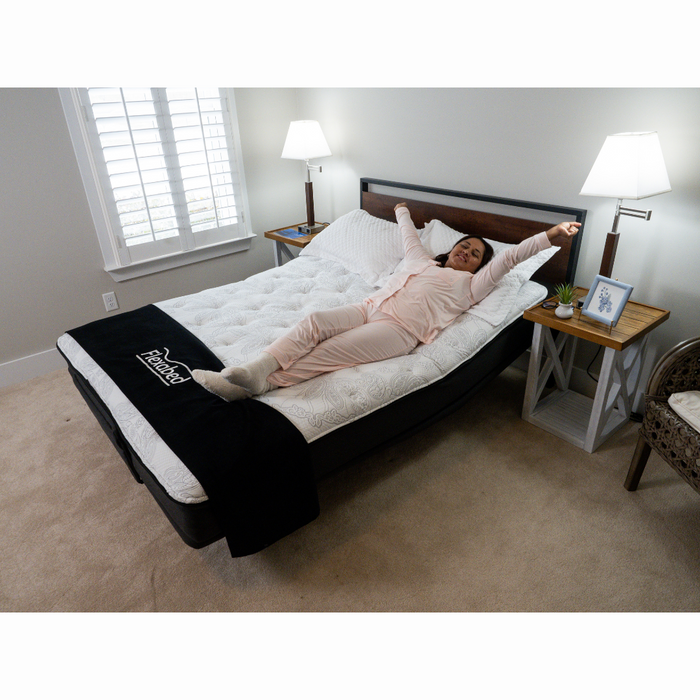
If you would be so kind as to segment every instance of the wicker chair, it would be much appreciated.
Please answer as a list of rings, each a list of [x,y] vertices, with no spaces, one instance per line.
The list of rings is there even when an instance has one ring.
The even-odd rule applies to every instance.
[[[694,338],[680,343],[666,353],[656,365],[649,380],[645,397],[645,410],[637,446],[626,479],[625,488],[630,491],[636,490],[652,448],[700,494],[700,434],[668,406],[668,399],[673,393],[700,389],[700,338]]]

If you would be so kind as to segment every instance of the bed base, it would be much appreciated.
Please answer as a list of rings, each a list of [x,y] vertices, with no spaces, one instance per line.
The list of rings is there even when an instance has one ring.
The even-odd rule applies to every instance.
[[[400,442],[416,432],[422,430],[458,409],[527,350],[531,343],[532,323],[519,318],[465,363],[441,380],[401,398],[379,411],[333,431],[309,444],[313,468],[317,481],[378,449]],[[209,501],[187,505],[173,499],[143,463],[124,437],[106,406],[88,382],[69,364],[69,371],[75,385],[137,482],[145,485],[178,534],[188,546],[197,549],[207,546],[225,536],[215,520]]]

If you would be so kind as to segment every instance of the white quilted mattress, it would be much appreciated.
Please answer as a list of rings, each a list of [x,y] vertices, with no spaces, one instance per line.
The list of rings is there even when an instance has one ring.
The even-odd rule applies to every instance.
[[[204,342],[226,366],[238,365],[252,358],[310,312],[361,301],[376,289],[339,263],[307,255],[239,282],[158,303],[159,307]],[[546,298],[546,288],[529,280],[522,286],[515,305],[501,323],[495,326],[471,312],[464,313],[430,345],[420,345],[409,355],[326,374],[296,386],[278,389],[257,398],[283,413],[310,442],[405,395],[435,382],[472,356],[497,333],[521,315],[522,311]],[[123,432],[145,465],[156,477],[171,497],[182,503],[198,503],[207,498],[200,484],[111,380],[67,333],[59,339],[58,345],[74,367],[90,382],[107,406]]]

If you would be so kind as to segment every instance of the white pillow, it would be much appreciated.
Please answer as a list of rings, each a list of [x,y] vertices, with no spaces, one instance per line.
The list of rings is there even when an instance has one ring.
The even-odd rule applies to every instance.
[[[451,228],[439,220],[433,220],[430,221],[420,233],[421,242],[432,258],[442,254],[450,252],[456,243],[466,235]],[[484,238],[494,249],[494,255],[508,248],[512,248],[516,244],[509,244]]]
[[[682,418],[687,422],[696,430],[700,433],[700,391],[688,391],[675,393],[670,396],[668,400],[669,406]]]
[[[531,278],[532,274],[556,253],[561,248],[553,246],[524,261],[511,270],[482,301],[467,311],[497,327],[506,318],[523,284]],[[451,228],[439,220],[431,220],[421,232],[421,242],[432,257],[449,252],[460,239],[466,235]],[[494,248],[494,257],[515,245],[484,238]]]
[[[349,270],[359,275],[369,284],[377,288],[382,287],[404,256],[404,251],[398,224],[371,216],[365,210],[356,209],[340,217],[313,238],[310,244],[301,250],[300,255],[311,255],[341,263]]]

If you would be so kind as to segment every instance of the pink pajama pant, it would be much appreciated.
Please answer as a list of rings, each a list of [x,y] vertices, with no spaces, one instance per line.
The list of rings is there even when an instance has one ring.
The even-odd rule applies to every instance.
[[[364,302],[310,314],[285,335],[272,343],[265,351],[275,357],[282,368],[267,376],[272,385],[283,387],[294,385],[324,373],[361,364],[373,362],[407,354],[421,342],[414,335],[400,325],[390,316]]]

